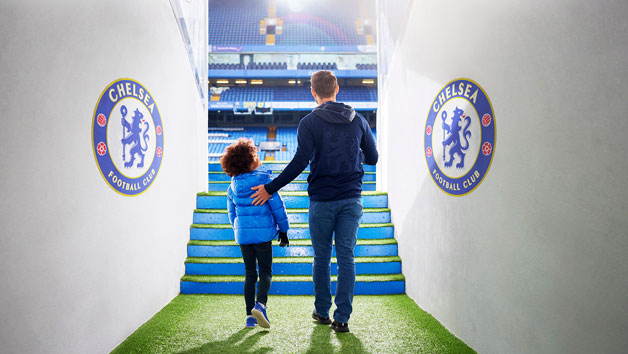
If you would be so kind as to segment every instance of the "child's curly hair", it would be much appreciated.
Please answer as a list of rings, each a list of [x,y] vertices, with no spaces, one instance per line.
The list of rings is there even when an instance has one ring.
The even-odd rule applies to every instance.
[[[239,138],[238,141],[230,145],[225,149],[225,153],[220,158],[221,167],[228,176],[233,177],[243,173],[247,173],[251,171],[257,153],[257,149],[252,139]]]

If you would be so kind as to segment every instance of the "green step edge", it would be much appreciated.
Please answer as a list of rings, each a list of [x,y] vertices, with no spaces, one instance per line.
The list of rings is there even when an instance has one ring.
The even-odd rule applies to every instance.
[[[199,264],[242,264],[244,260],[240,257],[187,257],[184,263]],[[401,258],[398,256],[384,256],[380,257],[355,257],[355,263],[376,263],[397,262],[401,262]],[[313,257],[275,257],[272,263],[313,263]],[[331,262],[336,264],[336,257],[332,257]]]
[[[190,228],[210,229],[230,229],[233,227],[229,224],[191,224]],[[361,228],[372,228],[391,227],[395,226],[391,223],[377,223],[371,224],[366,223],[358,225]],[[309,228],[309,223],[292,223],[289,228]]]
[[[191,240],[186,244],[189,246],[238,246],[235,240]],[[394,239],[357,239],[357,245],[390,245],[397,244],[397,241]],[[311,246],[311,239],[296,239],[294,240],[290,240],[290,246]]]
[[[208,283],[231,282],[244,282],[245,276],[219,275],[184,275],[181,279],[182,281]],[[375,282],[398,281],[405,281],[405,278],[403,274],[375,274],[371,275],[356,275],[355,282]],[[273,275],[272,280],[274,282],[312,282],[312,276],[286,275]],[[331,277],[331,281],[337,281],[337,276],[333,275]]]
[[[282,196],[302,196],[307,197],[309,192],[303,191],[281,191],[278,193]],[[198,192],[196,196],[226,196],[228,192],[224,191],[209,191],[205,192]],[[387,195],[387,192],[375,191],[362,191],[362,196],[374,196]]]
[[[228,212],[227,209],[194,209],[194,213],[210,213],[225,214]],[[364,208],[363,211],[365,213],[391,212],[391,208]],[[300,213],[308,213],[310,209],[286,209],[287,213],[291,214]]]
[[[232,182],[228,181],[208,181],[209,184],[229,184]],[[294,180],[289,183],[293,184],[306,184],[309,182],[302,180]],[[364,184],[376,184],[376,181],[365,181],[361,183]]]

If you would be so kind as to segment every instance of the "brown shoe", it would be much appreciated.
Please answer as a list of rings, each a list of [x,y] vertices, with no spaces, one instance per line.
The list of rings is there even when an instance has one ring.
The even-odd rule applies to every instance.
[[[316,320],[319,324],[323,324],[327,325],[332,323],[332,322],[329,317],[323,317],[319,315],[316,311],[313,311],[312,316],[312,318]]]

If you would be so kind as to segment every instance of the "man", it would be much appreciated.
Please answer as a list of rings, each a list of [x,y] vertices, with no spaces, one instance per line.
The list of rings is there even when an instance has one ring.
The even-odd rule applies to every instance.
[[[349,332],[348,322],[351,315],[355,281],[354,251],[360,219],[362,215],[362,178],[364,174],[361,162],[374,166],[379,158],[372,133],[366,119],[347,105],[335,102],[339,89],[336,78],[331,71],[319,71],[311,76],[311,93],[319,106],[301,120],[297,129],[298,146],[295,156],[280,175],[269,183],[251,188],[256,191],[251,197],[255,205],[262,205],[276,192],[295,178],[310,164],[308,194],[310,198],[309,213],[309,227],[314,252],[313,277],[315,296],[315,310],[311,316],[321,324],[329,324],[337,332]],[[329,311],[331,307],[330,272],[332,249],[332,238],[334,234],[338,271],[338,277],[335,300],[334,322],[329,319]]]

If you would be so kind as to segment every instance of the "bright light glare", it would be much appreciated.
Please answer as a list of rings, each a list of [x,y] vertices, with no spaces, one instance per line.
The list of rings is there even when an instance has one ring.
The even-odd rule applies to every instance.
[[[283,0],[282,2],[286,4],[287,4],[288,8],[291,12],[300,12],[304,9],[306,0]]]

